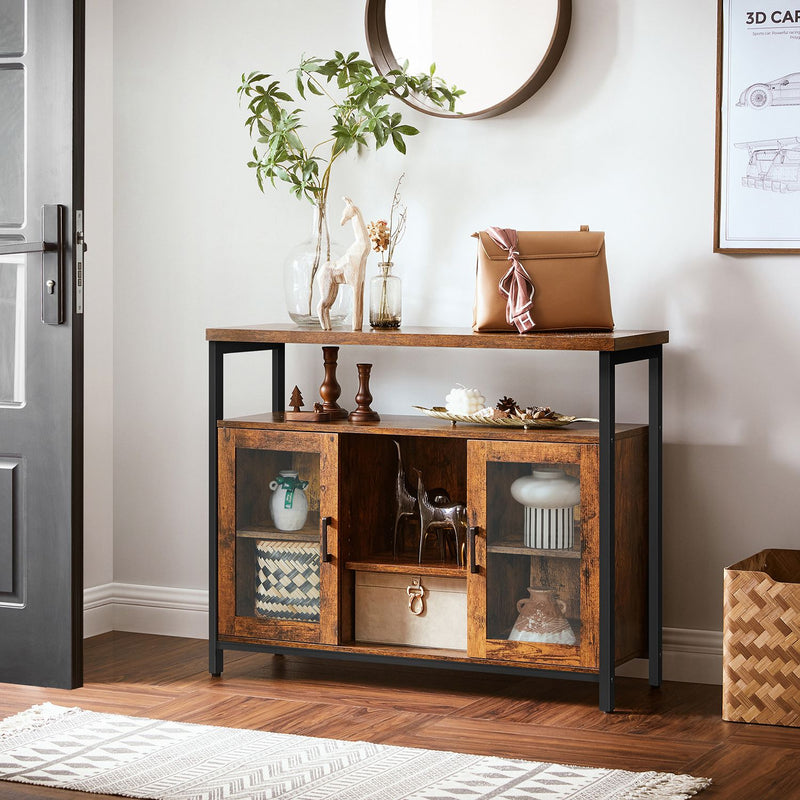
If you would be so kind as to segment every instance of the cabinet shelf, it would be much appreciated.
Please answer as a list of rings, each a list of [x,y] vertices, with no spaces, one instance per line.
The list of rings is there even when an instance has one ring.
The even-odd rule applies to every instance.
[[[220,428],[236,428],[260,430],[279,430],[289,432],[307,431],[317,433],[352,434],[360,436],[397,436],[436,437],[450,439],[473,439],[552,443],[599,444],[599,424],[590,422],[577,422],[557,428],[513,428],[486,426],[464,423],[453,424],[449,421],[432,418],[422,415],[382,415],[379,423],[356,426],[346,420],[323,423],[304,421],[286,421],[282,412],[263,413],[217,421],[216,426]],[[616,423],[615,428],[615,439],[640,436],[646,426],[635,423]]]
[[[243,528],[237,528],[236,535],[239,538],[243,538],[266,539],[284,541],[320,542],[320,536],[319,529],[315,526],[308,526],[296,531],[281,531],[273,526],[266,526],[250,525]]]
[[[665,344],[669,341],[668,330],[627,330],[619,329],[609,332],[576,331],[532,333],[517,335],[506,332],[474,332],[470,329],[457,328],[405,326],[399,329],[377,329],[361,331],[305,329],[287,322],[206,329],[206,339],[212,342],[302,344],[466,348],[512,350],[545,350],[615,352]]]
[[[460,567],[452,562],[429,562],[419,563],[411,558],[405,559],[393,559],[391,555],[379,556],[368,560],[346,561],[345,569],[356,571],[374,572],[457,578],[466,580],[467,572],[465,567]]]
[[[581,554],[580,550],[574,549],[540,549],[530,548],[523,545],[519,545],[507,543],[488,544],[486,552],[493,553],[512,554],[530,557],[565,558],[570,559],[581,559]]]

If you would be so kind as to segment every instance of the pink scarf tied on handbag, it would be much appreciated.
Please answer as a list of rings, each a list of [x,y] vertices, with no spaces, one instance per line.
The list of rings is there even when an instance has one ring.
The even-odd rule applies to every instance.
[[[507,297],[506,314],[506,320],[509,324],[513,324],[521,334],[530,331],[535,327],[531,314],[533,301],[534,289],[531,279],[519,260],[518,237],[516,230],[496,227],[489,227],[485,231],[497,245],[508,252],[508,259],[512,264],[499,283],[499,291]]]

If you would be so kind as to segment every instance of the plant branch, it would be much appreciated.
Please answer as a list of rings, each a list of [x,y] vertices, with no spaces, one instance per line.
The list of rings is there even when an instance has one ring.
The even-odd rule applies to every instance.
[[[276,178],[289,184],[290,191],[298,198],[305,197],[313,203],[326,200],[332,164],[345,152],[354,147],[359,150],[372,144],[378,149],[390,141],[399,152],[406,153],[405,137],[419,133],[411,125],[403,125],[400,112],[390,113],[387,101],[394,93],[401,97],[411,92],[426,98],[439,107],[450,106],[464,92],[449,86],[433,70],[413,76],[403,68],[380,76],[370,62],[360,59],[357,51],[347,55],[337,51],[331,59],[304,58],[295,70],[297,88],[302,99],[306,100],[306,92],[327,97],[331,104],[334,122],[330,135],[309,149],[304,146],[299,134],[303,109],[289,107],[294,101],[269,74],[260,72],[243,75],[238,91],[240,99],[246,98],[250,114],[245,124],[257,140],[249,166],[255,169],[259,186],[263,189],[264,177],[274,184]],[[333,143],[327,161],[316,154],[320,148]],[[333,83],[345,96],[338,101],[330,87]],[[325,164],[320,178],[320,164]]]

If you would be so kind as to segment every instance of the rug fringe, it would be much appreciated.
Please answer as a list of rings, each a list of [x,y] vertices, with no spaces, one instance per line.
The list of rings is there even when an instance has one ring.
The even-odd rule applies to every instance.
[[[710,786],[713,780],[706,778],[697,778],[692,776],[667,773],[659,773],[645,783],[625,794],[620,800],[687,800]]]
[[[30,729],[37,728],[44,724],[67,714],[76,713],[82,710],[77,707],[64,707],[47,702],[32,707],[0,721],[0,740],[4,740]]]

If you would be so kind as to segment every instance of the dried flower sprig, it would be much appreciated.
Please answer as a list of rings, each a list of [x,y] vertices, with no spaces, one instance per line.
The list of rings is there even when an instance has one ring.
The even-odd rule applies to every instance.
[[[384,252],[389,248],[390,242],[390,231],[389,226],[386,220],[379,220],[377,221],[368,223],[367,227],[369,238],[372,243],[372,249],[376,252]]]
[[[384,262],[391,262],[395,248],[405,233],[407,214],[407,208],[401,201],[399,189],[404,173],[398,179],[394,192],[390,209],[389,221],[381,220],[370,222],[367,226],[369,238],[372,244],[372,249],[376,252],[385,253]]]

